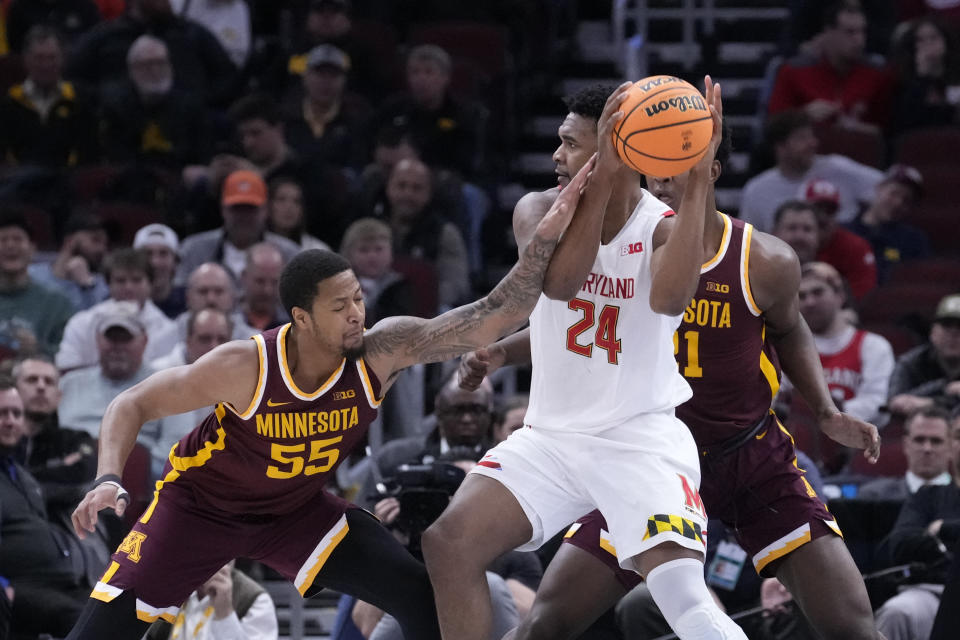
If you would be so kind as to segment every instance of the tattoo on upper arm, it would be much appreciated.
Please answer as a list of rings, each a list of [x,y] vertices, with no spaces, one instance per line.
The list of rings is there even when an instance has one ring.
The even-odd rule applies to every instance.
[[[452,310],[436,318],[428,320],[410,317],[397,317],[381,325],[366,341],[367,356],[408,359],[423,363],[442,361],[490,343],[527,319],[542,291],[543,279],[557,240],[548,240],[535,235],[525,250],[522,258],[502,281],[484,298]]]

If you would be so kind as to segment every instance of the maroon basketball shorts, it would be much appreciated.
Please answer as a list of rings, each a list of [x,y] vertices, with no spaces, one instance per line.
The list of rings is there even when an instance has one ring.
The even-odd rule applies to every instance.
[[[702,452],[701,460],[702,476],[700,495],[709,517],[722,521],[734,531],[738,541],[751,557],[756,571],[762,576],[772,576],[775,562],[806,543],[826,535],[842,535],[836,521],[816,494],[798,466],[792,436],[771,413],[755,435],[746,443],[729,453]],[[618,573],[617,578],[628,590],[640,580],[634,572],[621,570],[613,551],[616,543],[610,538],[603,516],[596,511],[581,519],[568,530],[564,541],[588,551]]]
[[[108,602],[129,588],[137,595],[137,618],[150,622],[160,618],[173,622],[180,606],[193,591],[230,560],[239,557],[251,558],[270,566],[294,584],[302,595],[308,590],[326,560],[348,531],[345,513],[350,504],[324,491],[308,505],[292,513],[277,515],[241,515],[224,513],[198,504],[190,487],[173,482],[165,484],[114,554],[106,571],[92,592],[91,597]]]

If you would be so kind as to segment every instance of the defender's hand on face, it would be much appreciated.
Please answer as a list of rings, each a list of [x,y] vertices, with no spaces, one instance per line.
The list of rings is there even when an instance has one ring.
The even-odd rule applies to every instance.
[[[622,84],[608,97],[598,122],[598,145],[597,172],[611,173],[617,170],[623,165],[613,145],[612,139],[614,128],[626,115],[620,110],[620,106],[627,97],[629,89],[634,84],[628,81]]]
[[[560,193],[537,227],[537,234],[546,239],[558,239],[566,229],[575,211],[580,198],[586,186],[589,174],[593,172],[598,154],[594,154]]]

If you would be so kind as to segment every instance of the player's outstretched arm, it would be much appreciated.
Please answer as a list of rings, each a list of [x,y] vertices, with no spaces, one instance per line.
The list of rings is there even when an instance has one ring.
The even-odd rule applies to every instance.
[[[542,292],[544,274],[560,237],[569,224],[587,177],[593,166],[592,159],[579,172],[558,197],[538,225],[532,240],[527,245],[519,261],[488,295],[470,304],[462,306],[429,320],[411,317],[384,318],[365,335],[365,359],[381,381],[389,382],[398,371],[413,364],[443,361],[489,344],[519,327],[529,316]]]
[[[871,462],[877,462],[880,450],[880,437],[876,426],[839,411],[829,391],[813,335],[799,311],[798,290],[800,279],[800,264],[794,251],[779,239],[764,233],[755,233],[751,244],[750,283],[756,302],[763,311],[768,334],[777,352],[783,370],[816,415],[820,429],[832,439],[843,445],[864,450],[864,456]]]
[[[148,421],[209,406],[224,401],[243,411],[254,397],[259,375],[257,344],[252,340],[231,342],[216,348],[190,365],[160,371],[120,394],[110,403],[102,420],[99,439],[97,478],[121,476],[127,459],[143,424]],[[112,507],[121,516],[128,500],[122,498],[117,485],[102,483],[90,489],[74,512],[72,518],[74,529],[81,538],[95,529],[98,511]]]
[[[464,354],[461,359],[458,371],[459,384],[461,388],[472,391],[477,389],[484,378],[502,366],[511,365],[529,364],[531,360],[530,343],[530,329],[526,328],[502,339],[484,348]]]
[[[706,204],[714,158],[722,137],[722,109],[720,85],[713,83],[710,77],[705,76],[705,100],[710,109],[713,122],[712,138],[703,157],[691,170],[676,220],[660,223],[654,233],[654,250],[651,260],[652,279],[650,297],[650,305],[654,312],[669,315],[678,315],[682,313],[696,292],[700,274]]]

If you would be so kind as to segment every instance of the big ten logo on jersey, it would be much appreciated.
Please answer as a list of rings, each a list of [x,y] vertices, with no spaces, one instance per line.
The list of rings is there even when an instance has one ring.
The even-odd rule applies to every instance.
[[[271,442],[270,459],[274,464],[267,465],[266,476],[273,479],[290,479],[302,474],[307,476],[330,471],[339,459],[340,451],[338,446],[345,436],[339,435],[330,437],[312,438],[319,434],[329,434],[351,430],[359,424],[357,406],[327,411],[305,412],[290,412],[271,414],[256,414],[257,435],[266,438],[287,440],[301,438],[305,441],[292,444]]]
[[[729,285],[711,281],[706,282],[706,292],[715,292],[725,294],[729,293],[730,289]]]
[[[641,253],[643,250],[642,242],[635,242],[622,245],[620,251],[621,256],[633,255],[634,254]]]
[[[141,549],[142,543],[147,539],[147,534],[137,531],[130,531],[118,547],[118,552],[126,554],[129,560],[137,564],[141,558]]]
[[[352,389],[350,389],[343,391],[338,391],[333,393],[333,400],[338,401],[338,400],[351,399],[356,397],[356,391]]]
[[[700,496],[697,490],[691,484],[688,478],[681,474],[677,474],[679,478],[684,496],[684,509],[691,513],[706,519],[706,513]]]

